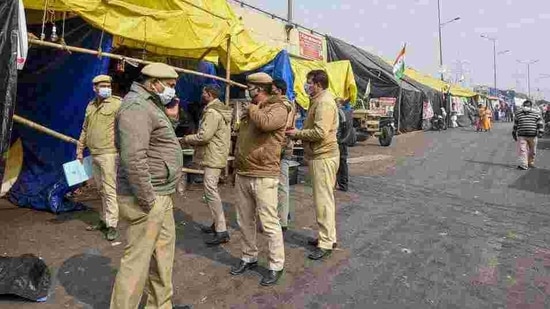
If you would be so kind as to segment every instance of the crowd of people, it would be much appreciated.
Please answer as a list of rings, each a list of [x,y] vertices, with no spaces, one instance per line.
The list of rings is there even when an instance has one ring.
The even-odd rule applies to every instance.
[[[123,99],[112,95],[111,87],[112,79],[107,75],[99,75],[92,81],[96,97],[88,104],[76,157],[82,161],[86,147],[92,156],[93,175],[102,199],[101,220],[86,229],[104,231],[108,240],[112,241],[120,237],[117,229],[119,218],[128,222],[126,245],[111,297],[111,308],[137,308],[145,292],[147,308],[186,308],[172,305],[172,270],[175,252],[175,225],[173,212],[176,187],[182,172],[183,160],[182,148],[192,146],[201,154],[201,165],[204,170],[204,197],[212,215],[212,224],[202,228],[203,232],[213,236],[204,242],[212,247],[229,242],[230,238],[218,188],[220,176],[227,163],[230,150],[232,111],[230,107],[219,101],[220,87],[206,84],[202,92],[203,112],[197,133],[180,138],[176,137],[175,128],[179,118],[179,106],[175,90],[178,75],[173,68],[162,63],[146,65]],[[293,159],[293,143],[301,139],[312,183],[315,212],[318,225],[318,237],[308,242],[316,248],[307,255],[312,261],[329,257],[337,244],[334,188],[348,191],[347,146],[353,126],[351,113],[343,100],[338,100],[328,91],[329,79],[325,71],[315,70],[308,73],[304,87],[311,101],[303,128],[299,130],[295,128],[296,106],[285,96],[287,84],[264,73],[251,74],[247,78],[247,96],[251,99],[241,116],[235,152],[235,186],[238,198],[236,205],[237,219],[241,236],[241,254],[239,262],[228,271],[236,277],[257,266],[258,257],[257,234],[259,229],[268,240],[268,273],[259,281],[264,287],[276,284],[283,273],[285,264],[284,233],[288,228],[291,216],[289,206],[289,166]]]

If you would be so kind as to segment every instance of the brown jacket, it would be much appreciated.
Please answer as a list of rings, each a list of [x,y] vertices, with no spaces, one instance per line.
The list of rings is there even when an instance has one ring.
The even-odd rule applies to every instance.
[[[214,168],[225,168],[227,164],[227,160],[230,148],[231,132],[232,109],[216,99],[205,107],[201,121],[199,130],[197,134],[185,136],[184,143],[186,144],[199,146],[196,153],[204,153],[200,165],[205,167]]]
[[[309,160],[339,157],[339,150],[336,136],[338,128],[338,109],[334,97],[327,89],[312,98],[303,130],[297,132],[294,138],[302,140],[304,147],[304,156]]]
[[[92,155],[111,154],[117,153],[115,145],[115,137],[114,126],[116,114],[121,105],[121,98],[114,96],[112,96],[99,103],[97,99],[92,100],[88,105],[86,109],[84,121],[79,139],[80,143],[77,147],[77,154],[82,155],[83,151],[87,147]]]
[[[237,174],[245,176],[256,177],[271,177],[275,178],[279,177],[280,171],[281,150],[282,146],[285,141],[285,133],[288,110],[280,97],[272,96],[265,101],[257,105],[250,105],[248,108],[248,115],[241,121],[237,145],[236,164]]]
[[[147,91],[141,84],[133,83],[130,91],[124,98],[116,119],[116,143],[120,156],[120,165],[118,177],[117,193],[121,195],[135,196],[139,204],[145,211],[149,211],[154,204],[157,195],[168,195],[174,193],[177,182],[181,176],[183,164],[183,156],[181,147],[176,135],[171,121],[166,114],[158,96]]]

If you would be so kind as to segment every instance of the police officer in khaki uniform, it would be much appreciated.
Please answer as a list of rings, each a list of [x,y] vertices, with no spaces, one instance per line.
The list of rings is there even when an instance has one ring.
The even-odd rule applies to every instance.
[[[203,89],[202,96],[202,101],[206,104],[200,124],[199,130],[197,134],[185,136],[182,141],[182,145],[197,145],[197,153],[204,153],[200,164],[204,169],[204,193],[206,201],[211,211],[213,220],[213,225],[203,228],[203,233],[210,233],[214,234],[213,238],[206,241],[206,245],[215,246],[226,243],[231,239],[227,230],[226,222],[221,199],[218,190],[218,182],[223,169],[227,166],[227,161],[230,149],[231,131],[232,109],[221,102],[218,98],[220,94],[220,88],[215,85],[208,85]]]
[[[288,130],[286,134],[296,139],[301,139],[304,145],[304,152],[312,178],[313,186],[313,194],[316,211],[317,222],[319,226],[318,239],[312,240],[308,243],[317,247],[308,257],[314,260],[318,260],[330,255],[336,244],[336,232],[334,190],[336,175],[339,165],[339,150],[337,140],[338,120],[338,112],[334,96],[328,91],[329,81],[327,73],[321,70],[314,70],[308,73],[305,88],[310,98],[311,102],[303,130]]]
[[[161,63],[156,63],[145,66],[141,71],[142,76],[132,84],[130,92],[124,98],[116,119],[116,128],[117,148],[120,154],[120,167],[118,181],[118,194],[121,218],[128,221],[127,243],[114,286],[110,305],[110,309],[137,309],[147,283],[146,308],[172,308],[172,272],[174,257],[176,231],[173,212],[173,195],[183,167],[182,149],[176,136],[171,117],[166,114],[175,97],[175,86],[178,75],[172,67]]]
[[[96,224],[88,227],[87,230],[106,230],[106,237],[109,241],[113,241],[118,237],[117,226],[119,213],[116,192],[116,182],[118,162],[118,156],[115,144],[114,130],[115,116],[121,104],[120,98],[112,95],[111,84],[112,80],[110,76],[104,75],[99,75],[92,80],[94,91],[97,97],[89,103],[86,109],[84,121],[77,149],[77,159],[82,162],[84,149],[88,148],[92,157],[93,177],[102,199],[101,220]]]
[[[269,273],[261,280],[260,284],[266,286],[276,284],[283,272],[285,255],[282,231],[277,212],[277,192],[282,146],[285,141],[285,129],[289,111],[279,96],[272,96],[272,78],[264,73],[256,73],[247,76],[248,92],[252,100],[241,120],[236,149],[236,169],[237,173],[235,183],[239,198],[237,205],[238,216],[237,220],[242,234],[241,248],[242,254],[240,262],[230,270],[232,275],[239,275],[257,265],[258,248],[256,242],[257,231],[256,218],[259,217],[264,233],[268,240],[269,255],[268,262]]]

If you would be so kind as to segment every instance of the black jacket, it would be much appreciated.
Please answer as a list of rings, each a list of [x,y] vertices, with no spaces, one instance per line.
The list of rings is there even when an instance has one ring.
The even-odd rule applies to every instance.
[[[343,144],[348,145],[351,141],[352,137],[353,123],[353,115],[351,110],[344,110],[341,108],[338,109],[339,115],[339,125],[337,133],[337,138],[338,144],[342,145]]]

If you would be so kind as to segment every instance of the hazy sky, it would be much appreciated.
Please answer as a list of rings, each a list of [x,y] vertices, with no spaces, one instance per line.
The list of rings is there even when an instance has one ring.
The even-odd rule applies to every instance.
[[[527,65],[518,64],[517,60],[541,60],[531,67],[531,90],[533,95],[539,88],[550,99],[550,78],[541,78],[541,74],[550,74],[550,0],[441,0],[442,23],[459,16],[462,20],[446,25],[443,29],[443,57],[445,66],[455,79],[461,65],[468,83],[493,85],[493,43],[480,37],[484,33],[498,39],[496,52],[510,50],[509,53],[497,56],[498,87],[515,89],[527,93]],[[405,41],[408,47],[406,61],[407,65],[429,74],[437,76],[439,64],[437,5],[437,0],[343,0],[339,1],[319,0],[294,0],[294,18],[295,22],[342,39],[357,46],[393,59]],[[250,4],[283,16],[287,15],[287,0],[244,0]]]

